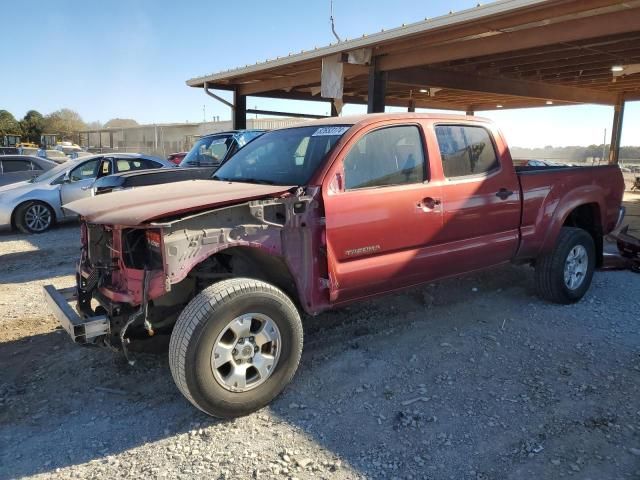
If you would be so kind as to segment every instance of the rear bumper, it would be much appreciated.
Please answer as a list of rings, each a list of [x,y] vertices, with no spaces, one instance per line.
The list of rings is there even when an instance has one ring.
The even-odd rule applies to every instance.
[[[69,303],[78,301],[76,286],[59,290],[52,285],[44,285],[44,290],[45,298],[50,309],[60,324],[69,334],[74,342],[83,344],[92,343],[98,338],[109,334],[110,330],[110,325],[108,317],[104,315],[81,317]]]

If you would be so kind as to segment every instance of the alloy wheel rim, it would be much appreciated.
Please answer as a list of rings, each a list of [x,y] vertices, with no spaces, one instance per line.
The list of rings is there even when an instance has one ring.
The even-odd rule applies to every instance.
[[[574,290],[580,287],[584,281],[588,267],[588,254],[584,246],[580,245],[575,245],[570,251],[565,262],[564,271],[564,281],[567,288]]]
[[[219,334],[214,344],[211,355],[211,366],[214,377],[218,384],[228,391],[235,392],[244,392],[255,388],[261,385],[271,376],[278,362],[281,350],[281,334],[275,322],[269,316],[258,313],[247,313],[233,319]]]
[[[50,210],[46,207],[39,204],[35,204],[28,208],[25,214],[25,222],[28,228],[36,232],[40,232],[46,230],[50,226],[52,218]]]

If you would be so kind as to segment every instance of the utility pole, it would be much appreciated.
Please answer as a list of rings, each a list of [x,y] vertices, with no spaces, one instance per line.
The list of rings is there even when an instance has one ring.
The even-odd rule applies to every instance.
[[[204,104],[203,107],[203,122],[206,122],[206,104]]]
[[[601,160],[604,161],[606,149],[607,130],[605,126],[604,131],[603,147]],[[600,164],[600,161],[597,163]]]

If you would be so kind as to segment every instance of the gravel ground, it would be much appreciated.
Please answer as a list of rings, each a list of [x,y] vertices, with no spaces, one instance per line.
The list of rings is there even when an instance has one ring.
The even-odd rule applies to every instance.
[[[60,287],[73,285],[72,269],[79,248],[77,226],[71,225],[37,236],[0,234],[0,478],[28,477],[39,478],[290,478],[517,479],[640,479],[640,276],[631,272],[598,272],[588,296],[574,306],[555,306],[534,297],[531,268],[510,266],[456,280],[447,281],[305,319],[305,350],[295,380],[271,406],[247,417],[230,421],[212,420],[188,404],[173,386],[163,345],[146,345],[136,353],[137,365],[129,368],[119,355],[106,350],[76,347],[48,313],[42,299],[41,284],[51,282]]]

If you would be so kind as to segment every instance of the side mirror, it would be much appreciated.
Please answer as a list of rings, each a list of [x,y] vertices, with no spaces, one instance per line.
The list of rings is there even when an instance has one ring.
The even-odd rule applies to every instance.
[[[65,173],[61,183],[71,183],[70,172],[68,171],[66,172]]]

